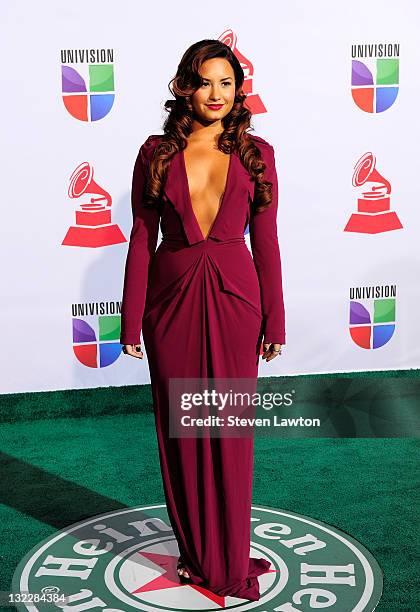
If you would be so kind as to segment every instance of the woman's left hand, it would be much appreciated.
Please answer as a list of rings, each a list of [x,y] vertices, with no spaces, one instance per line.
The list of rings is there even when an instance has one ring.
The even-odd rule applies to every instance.
[[[281,346],[283,345],[276,343],[269,343],[265,342],[263,343],[264,351],[262,355],[262,359],[266,359],[267,362],[270,361],[276,357],[281,354]]]

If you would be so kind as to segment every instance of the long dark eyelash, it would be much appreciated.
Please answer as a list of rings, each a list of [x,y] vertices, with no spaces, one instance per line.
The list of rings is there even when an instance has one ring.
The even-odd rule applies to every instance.
[[[221,83],[226,84],[230,84],[233,82],[231,81],[224,81]],[[203,80],[202,84],[205,85],[203,84],[208,84],[208,82],[204,82]]]

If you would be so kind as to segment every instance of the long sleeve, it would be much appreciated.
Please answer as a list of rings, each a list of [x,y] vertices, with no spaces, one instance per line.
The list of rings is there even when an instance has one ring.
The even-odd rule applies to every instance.
[[[250,220],[250,237],[252,253],[260,284],[264,331],[264,342],[285,344],[285,313],[283,296],[281,259],[277,233],[278,183],[275,161],[274,148],[265,141],[260,148],[263,159],[266,164],[265,178],[272,183],[272,202],[269,207],[261,212],[253,213]]]
[[[160,211],[155,207],[146,207],[143,203],[143,194],[148,170],[147,151],[150,140],[148,139],[140,148],[134,167],[132,185],[131,198],[133,221],[125,267],[125,272],[121,313],[121,328],[120,343],[125,344],[139,344],[148,281],[149,265],[156,248],[159,226]]]

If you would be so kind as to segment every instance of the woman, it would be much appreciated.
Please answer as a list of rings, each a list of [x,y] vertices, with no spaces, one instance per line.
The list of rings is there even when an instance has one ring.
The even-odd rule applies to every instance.
[[[267,560],[250,558],[250,520],[252,493],[253,438],[175,438],[169,436],[169,379],[174,378],[257,378],[261,342],[264,346],[263,359],[269,361],[278,356],[285,341],[285,324],[280,256],[277,235],[277,179],[273,147],[266,141],[249,133],[251,113],[244,105],[243,70],[230,48],[218,40],[203,40],[192,45],[182,57],[171,90],[175,98],[166,102],[165,107],[169,114],[164,125],[164,135],[150,135],[140,148],[134,170],[132,195],[133,223],[125,271],[120,338],[125,354],[143,359],[139,334],[142,329],[150,370],[160,462],[168,513],[180,551],[178,572],[184,581],[207,588],[216,594],[258,600],[260,596],[257,576],[268,571],[270,564]],[[249,223],[252,257],[245,243],[244,232]],[[155,252],[160,221],[163,240]]]

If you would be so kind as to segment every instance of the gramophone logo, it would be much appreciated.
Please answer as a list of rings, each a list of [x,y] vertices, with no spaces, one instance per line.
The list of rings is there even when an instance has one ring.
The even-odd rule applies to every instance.
[[[394,333],[395,327],[396,293],[396,285],[380,285],[378,286],[358,287],[350,289],[350,325],[349,329],[351,337],[355,344],[365,349],[376,349],[381,347],[388,343]]]
[[[390,210],[390,202],[391,184],[376,169],[376,158],[372,152],[367,152],[360,158],[356,164],[352,179],[353,186],[359,188],[359,195],[357,201],[357,212],[352,214],[344,230],[350,232],[373,234],[400,229],[403,227],[396,213]]]
[[[63,103],[70,115],[79,120],[89,122],[100,120],[110,112],[115,99],[114,86],[113,49],[77,49],[73,50],[61,49],[61,55],[62,95]],[[73,66],[77,63],[77,68]]]
[[[246,105],[253,114],[259,114],[267,112],[266,108],[263,103],[259,95],[259,94],[252,93],[253,87],[253,79],[254,69],[251,61],[244,56],[237,48],[237,36],[232,29],[227,29],[219,38],[220,41],[229,46],[240,63],[245,75],[243,90],[247,96],[246,101]]]
[[[87,162],[83,162],[74,171],[69,180],[68,196],[72,199],[79,199],[79,210],[75,210],[76,224],[70,227],[62,243],[63,245],[96,248],[126,242],[127,241],[118,225],[111,223],[111,210],[112,200],[111,195],[96,183],[93,178],[93,166]]]
[[[93,303],[78,303],[72,304],[72,315],[73,351],[79,362],[90,368],[101,368],[111,365],[121,356],[120,331],[120,314],[112,314],[120,312],[120,302],[95,302]]]
[[[380,113],[390,108],[394,103],[397,97],[399,88],[399,44],[352,44],[352,60],[351,83],[353,100],[360,109],[368,113]]]

